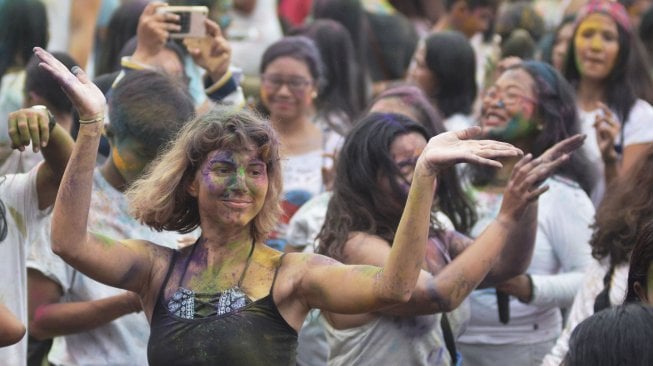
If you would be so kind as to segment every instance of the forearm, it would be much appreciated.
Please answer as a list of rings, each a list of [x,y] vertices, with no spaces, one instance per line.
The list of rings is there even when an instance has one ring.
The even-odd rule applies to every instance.
[[[408,300],[417,280],[424,259],[425,247],[428,237],[430,215],[433,196],[435,175],[425,174],[416,170],[403,213],[392,245],[392,249],[381,274],[383,287],[382,293],[390,294],[392,298],[398,298]]]
[[[525,212],[512,228],[507,236],[504,240],[504,248],[495,264],[486,277],[481,286],[486,287],[495,285],[525,272],[529,265],[532,257],[537,229],[537,214],[538,206],[537,201],[528,206]]]
[[[441,311],[450,311],[458,307],[462,302],[486,277],[491,269],[495,268],[510,239],[511,234],[520,223],[513,221],[495,219],[472,244],[441,271],[434,276],[427,291],[428,300],[439,307]]]
[[[55,201],[58,189],[67,164],[73,149],[74,142],[69,134],[60,126],[56,125],[52,130],[48,145],[41,150],[45,161],[39,168],[37,175],[37,186],[39,209],[44,209],[51,206]]]
[[[15,317],[13,313],[11,313],[7,307],[0,303],[0,347],[11,345],[16,343],[22,339],[25,333],[25,326],[21,323],[19,319]]]
[[[102,124],[98,123],[82,125],[69,163],[65,171],[56,200],[53,212],[51,238],[53,251],[68,261],[75,253],[79,253],[86,241],[87,231],[87,222],[91,198],[92,189],[93,173],[95,166],[98,145],[100,140]]]
[[[138,310],[133,307],[124,295],[117,295],[107,298],[93,301],[66,303],[58,303],[43,305],[36,309],[33,320],[29,323],[29,329],[30,335],[39,340],[48,339],[53,337],[84,332],[89,331],[106,324],[124,315],[129,314]]]

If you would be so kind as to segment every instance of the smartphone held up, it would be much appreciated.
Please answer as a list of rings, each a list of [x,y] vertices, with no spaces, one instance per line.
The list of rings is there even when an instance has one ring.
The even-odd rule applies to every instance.
[[[177,39],[203,37],[206,35],[205,21],[209,11],[206,6],[165,6],[157,9],[157,13],[173,13],[179,15],[179,23],[181,27],[180,31],[170,32],[170,38]]]

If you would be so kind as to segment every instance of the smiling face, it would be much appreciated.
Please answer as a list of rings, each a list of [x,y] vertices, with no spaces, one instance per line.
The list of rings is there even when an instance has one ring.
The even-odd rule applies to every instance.
[[[258,152],[251,150],[234,151],[223,149],[219,149],[210,153],[201,167],[196,174],[194,180],[189,188],[189,192],[192,196],[197,198],[201,217],[218,226],[232,228],[236,227],[241,228],[247,226],[261,210],[264,205],[268,187],[267,165],[260,159]]]
[[[502,141],[511,142],[530,137],[536,132],[536,123],[533,119],[536,106],[535,83],[532,77],[524,70],[518,68],[508,70],[502,74],[492,87],[487,90],[482,100],[482,107],[481,126],[488,137]]]
[[[270,112],[271,119],[278,120],[292,120],[303,117],[311,112],[313,107],[313,98],[317,90],[309,69],[305,62],[288,56],[284,56],[276,59],[268,64],[262,76],[261,91],[261,98],[263,103]]]
[[[586,17],[579,25],[574,37],[574,55],[576,64],[582,79],[597,81],[602,81],[610,74],[616,62],[619,51],[619,36],[617,26],[613,19],[607,15],[599,13],[593,13]]]

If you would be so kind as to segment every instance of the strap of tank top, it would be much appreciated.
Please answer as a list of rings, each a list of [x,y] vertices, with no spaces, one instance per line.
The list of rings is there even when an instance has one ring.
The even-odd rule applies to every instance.
[[[172,252],[172,256],[169,263],[167,272],[165,277],[160,287],[158,296],[157,296],[159,300],[163,300],[164,294],[164,292],[170,277],[173,271],[174,265],[175,265],[178,254],[178,250],[173,250]]]
[[[255,246],[255,241],[253,237],[252,241],[250,251],[247,258],[245,267],[237,283],[237,287],[241,287],[242,282],[244,279],[249,266],[251,262],[251,258],[252,258]]]
[[[280,258],[276,269],[274,275],[270,290],[270,294],[272,294],[279,270],[282,264],[283,259],[286,254],[287,253],[283,253]]]
[[[193,245],[190,252],[185,261],[183,271],[179,281],[178,286],[181,287],[185,278],[186,273],[192,257],[193,257],[194,252],[202,238],[200,236]]]

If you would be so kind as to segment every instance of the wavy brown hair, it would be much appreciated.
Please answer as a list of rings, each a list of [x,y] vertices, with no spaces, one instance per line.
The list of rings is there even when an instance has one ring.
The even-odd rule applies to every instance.
[[[597,212],[593,235],[590,242],[593,257],[600,260],[609,256],[611,265],[616,265],[628,262],[637,238],[648,218],[653,217],[653,165],[653,147],[650,147],[639,161],[625,174],[618,177],[607,190],[608,194],[604,198]]]
[[[140,222],[149,226],[158,231],[166,230],[188,233],[200,226],[200,218],[197,199],[189,194],[188,189],[198,171],[210,152],[220,149],[239,151],[255,149],[266,164],[269,183],[268,189],[263,207],[253,220],[250,227],[252,237],[257,241],[263,241],[275,225],[280,212],[279,200],[282,189],[281,170],[277,138],[269,124],[254,113],[247,110],[235,111],[231,108],[218,107],[186,124],[169,144],[165,150],[148,168],[142,178],[133,183],[126,193],[130,203],[131,212]]]

